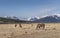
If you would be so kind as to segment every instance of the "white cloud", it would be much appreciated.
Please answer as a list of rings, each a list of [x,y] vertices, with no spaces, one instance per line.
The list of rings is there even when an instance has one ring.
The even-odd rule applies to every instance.
[[[40,9],[40,13],[48,13],[54,10],[56,10],[56,8],[46,8],[41,10]]]

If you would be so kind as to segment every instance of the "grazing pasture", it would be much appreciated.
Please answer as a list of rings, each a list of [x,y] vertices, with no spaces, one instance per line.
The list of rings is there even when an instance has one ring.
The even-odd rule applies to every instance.
[[[37,28],[38,23],[29,23],[29,24],[27,24],[26,23],[24,24],[23,22],[22,24],[16,24],[16,25],[15,24],[0,24],[0,38],[60,38],[60,23],[44,23],[45,24],[45,28],[43,30],[42,27],[40,29],[36,29]],[[16,25],[18,25],[16,26]]]

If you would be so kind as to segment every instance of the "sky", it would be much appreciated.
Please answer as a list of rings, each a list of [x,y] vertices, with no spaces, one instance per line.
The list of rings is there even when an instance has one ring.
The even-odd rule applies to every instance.
[[[14,16],[26,18],[27,17],[32,17],[36,16],[41,17],[47,15],[60,14],[60,0],[0,0],[0,16]]]

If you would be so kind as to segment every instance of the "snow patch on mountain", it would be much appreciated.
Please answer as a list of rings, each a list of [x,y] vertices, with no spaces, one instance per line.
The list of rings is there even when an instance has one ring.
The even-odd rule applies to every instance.
[[[30,21],[34,21],[40,19],[40,18],[36,16],[34,17],[30,17],[26,20]]]

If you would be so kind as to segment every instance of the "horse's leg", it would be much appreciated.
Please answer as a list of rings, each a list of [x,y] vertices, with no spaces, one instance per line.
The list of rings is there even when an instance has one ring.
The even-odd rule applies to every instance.
[[[39,28],[40,30],[40,25]]]
[[[40,24],[38,24],[36,28],[36,29],[40,29]]]

